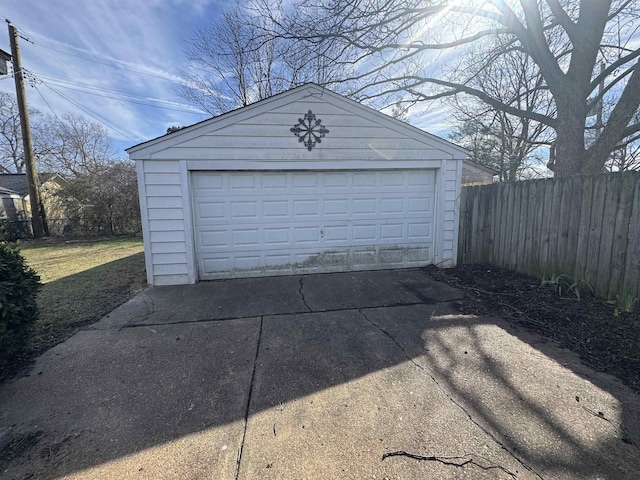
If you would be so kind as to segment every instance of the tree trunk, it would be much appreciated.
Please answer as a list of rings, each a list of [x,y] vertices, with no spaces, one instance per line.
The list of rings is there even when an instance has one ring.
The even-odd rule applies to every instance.
[[[555,177],[578,175],[582,173],[582,169],[586,162],[585,137],[584,139],[586,118],[586,111],[581,113],[579,105],[585,101],[576,99],[572,102],[563,102],[565,105],[558,105],[555,151],[555,158],[553,163],[549,167],[554,173]]]

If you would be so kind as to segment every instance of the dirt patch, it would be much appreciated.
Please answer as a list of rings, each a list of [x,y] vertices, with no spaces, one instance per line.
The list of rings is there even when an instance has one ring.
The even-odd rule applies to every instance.
[[[539,333],[557,342],[563,347],[575,351],[586,364],[598,370],[612,374],[634,390],[640,393],[640,305],[632,313],[617,311],[613,305],[598,299],[587,291],[582,291],[579,300],[574,292],[559,293],[555,285],[542,285],[539,279],[489,265],[470,264],[448,269],[427,268],[428,273],[435,279],[465,290],[464,299],[456,303],[461,313],[500,317]]]

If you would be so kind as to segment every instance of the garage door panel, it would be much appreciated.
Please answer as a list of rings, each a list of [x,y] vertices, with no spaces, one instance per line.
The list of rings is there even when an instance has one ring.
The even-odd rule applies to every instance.
[[[261,178],[261,183],[262,189],[266,191],[273,190],[280,190],[288,188],[288,178],[287,174],[283,173],[264,173]]]
[[[377,202],[375,198],[357,198],[353,200],[353,212],[352,212],[354,216],[361,215],[370,215],[376,213],[376,204]]]
[[[381,240],[384,241],[394,240],[395,241],[402,241],[404,238],[404,224],[398,223],[400,224],[386,224],[381,226]]]
[[[225,219],[226,213],[225,202],[201,202],[197,204],[197,216],[201,219]]]
[[[288,200],[266,200],[262,202],[263,210],[263,215],[266,217],[276,218],[278,217],[287,218],[289,215],[289,204]]]
[[[294,239],[295,243],[300,244],[310,244],[308,243],[318,244],[320,241],[320,228],[315,226],[306,226],[302,227],[294,227]]]
[[[300,222],[293,225],[289,223],[275,223],[253,227],[249,227],[245,224],[231,224],[222,227],[210,226],[201,226],[198,232],[199,252],[210,253],[222,247],[227,251],[243,251],[248,248],[255,249],[268,248],[272,246],[294,248],[301,243],[322,248],[330,246],[338,246],[396,243],[400,245],[429,242],[431,238],[431,223],[411,220],[423,220],[423,217],[405,218],[401,223],[387,219],[384,224],[377,224],[371,219],[359,221],[342,220],[338,221],[325,221],[320,225],[315,222]]]
[[[290,245],[291,243],[291,236],[289,227],[276,227],[274,228],[264,228],[264,243],[266,247],[273,246],[278,246],[278,247]]]
[[[424,214],[428,214],[432,211],[433,199],[432,197],[410,197],[408,200],[408,207],[407,212],[410,213]]]
[[[387,187],[403,186],[405,183],[405,177],[404,173],[398,172],[390,172],[385,175],[380,177],[380,186],[384,188]]]
[[[237,173],[231,173],[228,178],[229,182],[228,189],[231,192],[240,192],[251,193],[255,192],[256,188],[256,177],[253,175],[247,175],[239,172]]]
[[[406,207],[405,202],[403,198],[382,198],[381,201],[381,205],[380,210],[382,214],[401,214],[406,211]]]
[[[196,249],[200,279],[306,272],[336,271],[423,265],[432,261],[434,181],[433,170],[386,171],[297,172],[192,172]]]
[[[224,247],[230,244],[230,239],[227,230],[215,230],[209,231],[199,232],[199,244],[205,249],[208,247]]]
[[[306,217],[318,217],[320,209],[318,200],[305,199],[293,200],[293,213],[295,216]]]
[[[408,238],[411,240],[424,242],[428,241],[431,229],[431,224],[426,222],[421,223],[408,223]]]
[[[323,188],[329,191],[333,191],[337,190],[343,192],[349,185],[349,177],[348,173],[344,172],[327,172],[323,177]]]
[[[349,229],[347,225],[340,226],[331,226],[323,228],[324,236],[324,240],[325,244],[329,244],[333,243],[342,245],[349,241]]]

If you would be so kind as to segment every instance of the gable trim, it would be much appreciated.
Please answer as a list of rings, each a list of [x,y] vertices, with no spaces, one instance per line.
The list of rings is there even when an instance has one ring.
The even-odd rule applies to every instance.
[[[172,133],[142,143],[126,149],[132,159],[149,159],[153,155],[170,148],[175,147],[203,135],[209,135],[221,129],[255,116],[308,97],[321,98],[336,108],[345,109],[345,104],[351,112],[376,124],[441,151],[454,160],[462,160],[468,157],[467,150],[439,137],[373,109],[318,85],[310,83],[293,89],[193,125]]]

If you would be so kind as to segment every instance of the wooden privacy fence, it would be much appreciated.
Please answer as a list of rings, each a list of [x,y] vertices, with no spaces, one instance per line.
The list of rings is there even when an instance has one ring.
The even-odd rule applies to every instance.
[[[489,263],[539,277],[545,274],[567,274],[574,280],[584,280],[592,286],[597,296],[607,299],[626,296],[640,297],[640,171],[579,177],[571,177],[523,181],[462,188],[458,256],[460,263]]]

